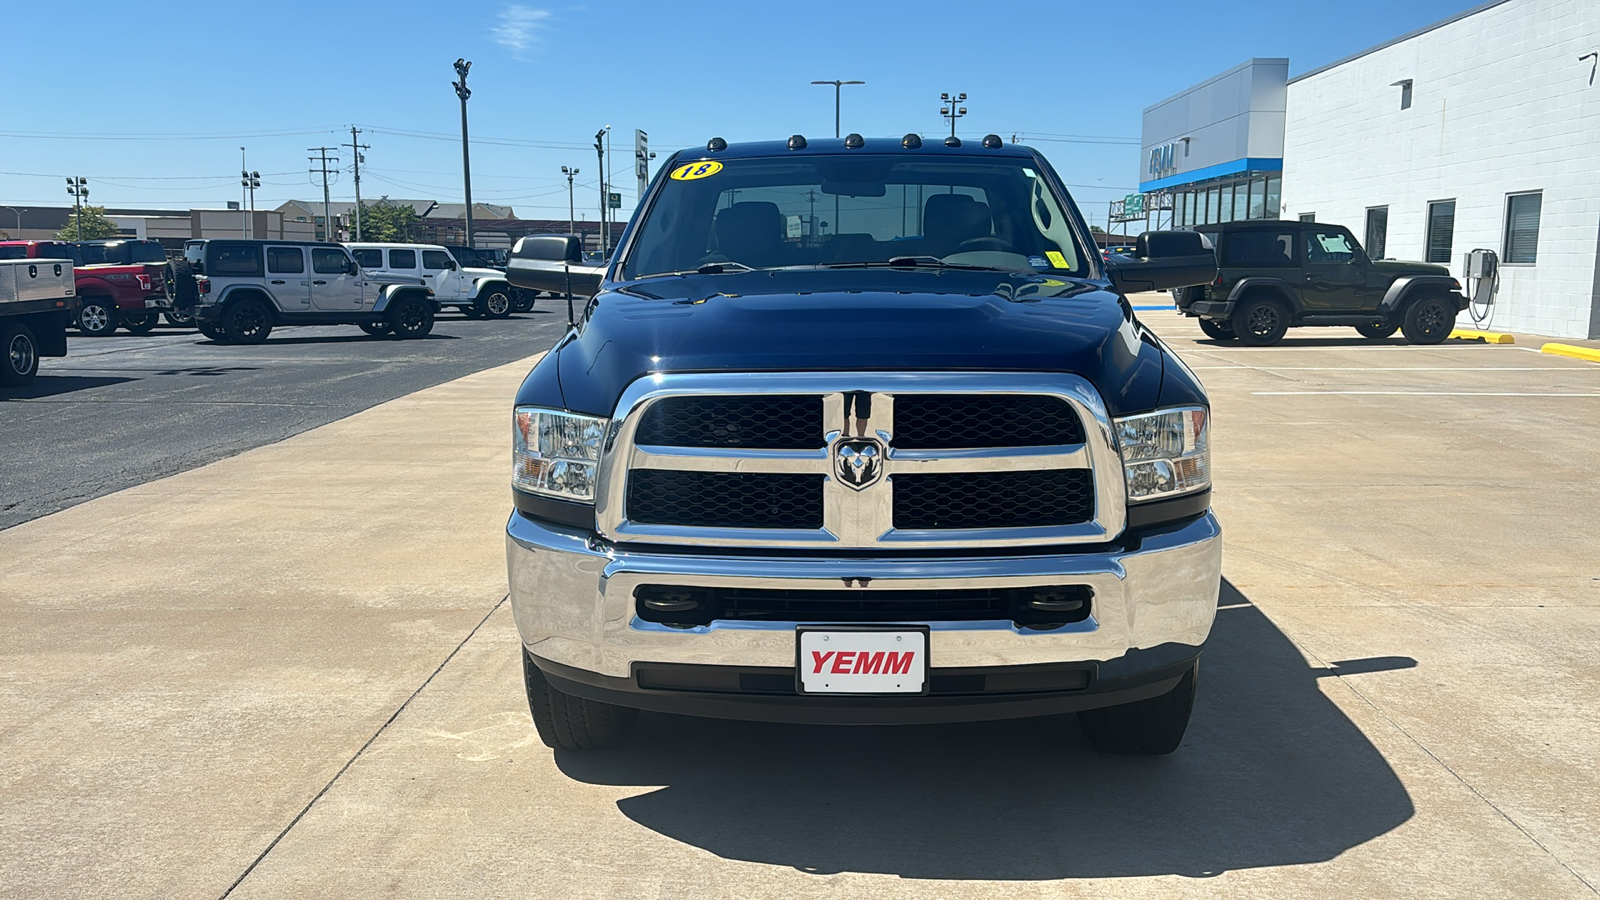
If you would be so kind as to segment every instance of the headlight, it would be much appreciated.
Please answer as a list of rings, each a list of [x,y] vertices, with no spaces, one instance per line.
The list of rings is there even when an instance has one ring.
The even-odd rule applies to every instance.
[[[516,488],[538,494],[571,501],[593,502],[596,478],[607,420],[532,407],[517,407],[514,413],[513,483]]]
[[[1203,407],[1183,407],[1116,419],[1116,432],[1125,470],[1128,500],[1134,502],[1158,499],[1199,491],[1210,486],[1209,459],[1209,412]]]

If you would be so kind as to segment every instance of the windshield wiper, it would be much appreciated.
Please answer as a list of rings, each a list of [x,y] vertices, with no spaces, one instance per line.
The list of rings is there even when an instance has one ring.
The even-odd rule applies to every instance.
[[[732,261],[707,263],[694,269],[662,272],[633,276],[636,279],[681,276],[697,274],[719,274],[757,271],[761,268]]]
[[[866,261],[822,264],[822,268],[874,268],[878,267],[899,268],[934,268],[985,271],[1006,271],[997,267],[954,263],[949,263],[933,256],[903,256],[892,258],[886,261]]]

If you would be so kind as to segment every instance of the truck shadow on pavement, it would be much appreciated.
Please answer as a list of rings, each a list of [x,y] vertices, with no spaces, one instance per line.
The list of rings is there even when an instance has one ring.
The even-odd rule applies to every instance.
[[[31,384],[21,387],[0,388],[0,400],[16,400],[39,399],[138,380],[132,377],[90,376],[53,376],[40,372]]]
[[[989,723],[891,728],[808,727],[732,722],[645,714],[628,748],[600,756],[557,752],[556,763],[568,776],[592,784],[658,786],[658,790],[618,801],[620,812],[646,828],[725,858],[780,865],[815,873],[866,872],[920,879],[1030,880],[1175,874],[1202,878],[1230,870],[1323,862],[1399,826],[1414,814],[1410,797],[1376,747],[1319,691],[1318,677],[1400,666],[1413,661],[1344,662],[1330,670],[1310,667],[1281,631],[1225,581],[1216,626],[1202,663],[1199,698],[1183,747],[1169,758],[1100,757],[1090,749],[1071,716]]]

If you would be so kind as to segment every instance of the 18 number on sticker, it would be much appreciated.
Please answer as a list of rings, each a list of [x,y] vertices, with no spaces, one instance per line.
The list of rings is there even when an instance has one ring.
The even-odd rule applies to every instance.
[[[715,161],[705,161],[686,164],[675,169],[671,172],[670,179],[684,181],[709,177],[718,173],[723,169],[723,163]]]

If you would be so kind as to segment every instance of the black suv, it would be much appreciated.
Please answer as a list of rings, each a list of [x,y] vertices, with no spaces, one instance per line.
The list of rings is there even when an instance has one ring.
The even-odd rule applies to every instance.
[[[1219,275],[1212,284],[1175,291],[1178,308],[1183,314],[1199,318],[1202,330],[1211,338],[1262,346],[1277,343],[1291,326],[1353,326],[1365,337],[1383,340],[1399,330],[1413,344],[1435,344],[1444,341],[1453,329],[1456,315],[1468,306],[1459,283],[1445,267],[1425,263],[1370,259],[1352,234],[1343,226],[1310,222],[1254,221],[1201,226],[1195,229],[1210,240],[1217,253]]]

